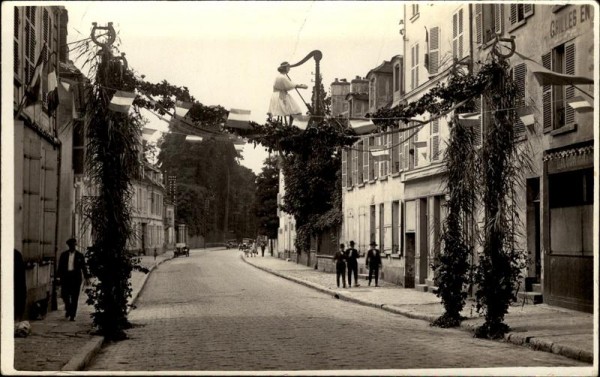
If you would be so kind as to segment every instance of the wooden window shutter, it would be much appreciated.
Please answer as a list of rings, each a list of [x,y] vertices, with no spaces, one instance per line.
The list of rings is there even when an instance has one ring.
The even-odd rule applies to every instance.
[[[352,152],[352,183],[353,185],[358,183],[358,169],[357,165],[358,159],[358,152],[355,147],[353,147]]]
[[[419,70],[419,46],[418,43],[415,47],[416,52],[415,55],[415,87],[418,87],[419,85],[419,74],[418,76]]]
[[[542,86],[543,114],[543,125],[544,131],[553,129],[553,121],[552,108],[553,110],[552,101],[552,85],[544,85]],[[544,68],[552,70],[552,53],[548,52],[542,56],[542,63]]]
[[[404,137],[404,131],[400,132],[398,132],[398,162],[398,171],[403,170],[405,165],[405,156],[404,152],[405,148],[405,143],[403,143]]]
[[[517,97],[515,101],[515,106],[518,110],[518,108],[526,106],[525,90],[526,88],[526,77],[527,71],[525,62],[514,66],[512,73],[513,79],[518,89],[518,93]],[[525,133],[525,126],[518,115],[515,120],[515,136],[518,137]]]
[[[404,164],[404,169],[408,170],[410,167],[410,157],[411,159],[410,152],[410,141],[408,138],[408,132],[410,131],[405,131],[404,134],[404,157],[405,155]]]
[[[430,33],[430,42],[429,65],[429,73],[431,74],[438,73],[439,65],[439,47],[440,31],[439,27],[432,27]]]
[[[20,11],[18,7],[15,7],[14,10],[14,72],[16,76],[21,76],[19,75],[20,61],[19,37],[20,31]]]
[[[459,24],[458,31],[459,35],[458,36],[458,58],[462,60],[463,54],[463,9],[459,10],[458,20]]]
[[[399,140],[399,133],[396,129],[396,127],[394,127],[393,133],[391,136],[391,173],[395,173],[399,172],[400,168],[399,151],[400,149],[398,144]]]
[[[363,182],[365,182],[369,180],[369,155],[368,144],[368,140],[366,137],[363,141]]]
[[[439,119],[435,119],[430,124],[431,129],[430,132],[430,160],[435,161],[439,160],[439,156],[440,152],[439,147]]]
[[[379,177],[379,172],[381,160],[377,158],[373,158],[373,168],[372,166],[373,172],[373,179],[375,179]],[[377,136],[375,137],[374,138],[374,146],[378,146],[382,145],[381,140],[381,136]]]
[[[518,22],[517,21],[518,15],[517,16],[518,11],[517,4],[510,4],[510,21],[511,25],[512,25]]]
[[[493,4],[495,12],[494,13],[494,25],[495,33],[500,34],[502,33],[502,30],[504,14],[503,15],[504,4]]]
[[[482,13],[483,9],[483,5],[481,4],[475,4],[475,14],[476,36],[476,41],[477,45],[482,43],[483,25]]]
[[[565,68],[564,73],[570,75],[576,75],[575,64],[575,44],[572,42],[565,44]],[[567,104],[565,104],[566,111],[565,118],[566,121],[565,124],[570,124],[574,123],[575,119],[575,112],[573,108]],[[565,99],[567,100],[575,96],[575,90],[573,86],[567,86],[565,90]]]
[[[530,3],[526,3],[524,4],[523,5],[523,17],[526,18],[527,18],[533,15],[534,13],[534,5]]]
[[[481,115],[479,125],[474,127],[474,146],[478,146],[482,145],[483,127],[484,118],[483,107],[483,98],[481,95],[479,100],[475,101],[475,105],[474,112],[478,112]]]
[[[343,149],[345,150],[342,150],[342,188],[344,188],[346,187],[347,177],[347,150]]]

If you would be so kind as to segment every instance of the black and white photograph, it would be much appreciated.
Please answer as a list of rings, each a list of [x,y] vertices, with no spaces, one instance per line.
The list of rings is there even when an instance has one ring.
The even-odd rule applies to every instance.
[[[599,178],[598,3],[591,1],[511,1],[2,1],[1,252],[1,375],[149,375],[598,376]]]

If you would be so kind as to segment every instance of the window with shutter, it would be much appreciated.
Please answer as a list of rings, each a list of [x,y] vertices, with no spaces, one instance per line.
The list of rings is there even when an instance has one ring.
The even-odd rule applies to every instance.
[[[391,173],[393,174],[399,172],[400,168],[399,157],[399,147],[398,143],[399,139],[399,132],[397,131],[397,127],[394,127],[393,132],[391,135]]]
[[[372,168],[373,170],[373,179],[377,179],[380,175],[379,173],[380,171],[380,167],[381,159],[379,158],[373,158],[373,164],[374,164]],[[374,146],[378,147],[382,145],[381,142],[381,136],[376,136],[374,139]]]
[[[398,161],[399,171],[404,170],[405,164],[405,153],[404,153],[406,145],[403,143],[404,137],[404,132],[398,132],[398,145],[399,143],[398,150]]]
[[[483,127],[485,116],[483,109],[484,108],[483,103],[483,97],[480,95],[480,99],[475,101],[475,105],[474,112],[477,112],[481,114],[480,118],[479,125],[474,127],[474,146],[481,146],[483,137]]]
[[[512,72],[513,80],[518,88],[518,92],[517,96],[515,100],[515,107],[518,109],[526,106],[525,90],[526,86],[526,75],[527,71],[525,62],[515,66]],[[519,117],[516,117],[515,132],[515,137],[519,137],[525,134],[525,125]]]
[[[501,34],[503,29],[504,6],[504,4],[493,4],[494,16],[495,33],[497,34]]]
[[[347,180],[346,185],[348,188],[352,187],[353,183],[352,168],[352,151],[351,149],[347,149],[347,154],[346,159],[347,157],[346,170],[347,168],[346,174]]]
[[[511,25],[518,24],[534,14],[534,4],[510,4],[510,21]]]
[[[358,152],[355,148],[355,145],[352,150],[352,185],[353,185],[357,184],[358,173],[357,169],[358,157]]]
[[[347,177],[347,150],[343,149],[345,150],[342,150],[342,188],[344,188],[346,187]]]
[[[480,45],[483,41],[482,35],[483,27],[483,5],[478,3],[476,4],[475,5],[475,23],[476,43]]]
[[[570,75],[575,75],[575,47],[574,43],[569,43],[565,45],[565,56],[564,73]],[[565,124],[569,125],[574,123],[575,119],[575,112],[573,108],[565,103],[566,112],[565,119]],[[567,86],[565,89],[565,100],[567,101],[575,96],[575,88],[572,86]]]
[[[362,140],[363,156],[363,182],[365,182],[369,180],[370,155],[368,143],[368,139],[366,138]]]
[[[369,181],[375,179],[376,177],[375,170],[374,172],[375,166],[375,162],[373,157],[370,153],[370,149],[375,145],[375,138],[373,137],[369,137],[368,147],[367,150],[369,158],[369,164],[368,168],[369,176],[368,174]]]
[[[25,7],[25,16],[25,62],[24,66],[25,72],[25,78],[28,84],[30,83],[33,76],[36,60],[36,56],[35,52],[36,48],[36,33],[35,29],[36,17],[35,18],[36,7]]]
[[[457,12],[453,14],[453,58],[462,59],[463,55],[463,33],[464,35],[463,26],[463,10],[461,7]]]
[[[20,77],[20,42],[19,38],[20,34],[20,23],[21,25],[20,16],[20,11],[19,7],[15,7],[14,10],[14,74],[18,77]]]
[[[552,105],[552,86],[548,85],[542,85],[543,107],[543,125],[544,131],[552,129],[553,122]],[[542,56],[542,62],[543,66],[547,69],[552,69],[552,53],[547,53]]]
[[[439,119],[430,122],[430,144],[429,142],[430,149],[430,153],[429,153],[431,161],[438,161],[440,153],[439,144]]]
[[[428,69],[430,74],[438,73],[439,65],[439,49],[440,31],[439,27],[432,27],[430,32],[429,55]]]
[[[363,142],[359,141],[356,146],[357,152],[356,150],[357,156],[357,177],[356,184],[361,184],[364,180],[364,159]]]

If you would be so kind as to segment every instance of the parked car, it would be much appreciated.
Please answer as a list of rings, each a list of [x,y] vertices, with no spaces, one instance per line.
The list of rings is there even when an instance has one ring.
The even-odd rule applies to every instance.
[[[235,240],[228,240],[225,245],[226,249],[234,248],[238,246],[238,242]]]

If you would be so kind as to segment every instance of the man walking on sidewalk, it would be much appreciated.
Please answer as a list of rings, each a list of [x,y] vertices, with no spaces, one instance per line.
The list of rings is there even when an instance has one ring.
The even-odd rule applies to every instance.
[[[342,278],[343,286],[346,289],[346,284],[345,275],[346,265],[345,260],[346,258],[344,249],[345,245],[340,243],[340,247],[334,256],[333,260],[336,266],[336,277],[337,287],[340,288],[340,277]]]
[[[359,256],[358,250],[354,248],[354,241],[349,241],[350,247],[346,251],[346,255],[348,274],[348,281],[349,287],[351,287],[352,275],[354,275],[355,287],[359,287],[358,280],[358,262],[357,260]]]
[[[379,269],[382,265],[382,261],[381,257],[380,252],[376,247],[377,245],[375,241],[370,242],[370,248],[367,254],[366,259],[366,265],[369,270],[369,287],[371,284],[373,274],[375,278],[375,286],[378,287],[378,273]]]
[[[63,252],[60,256],[57,274],[57,280],[59,280],[62,287],[61,294],[65,304],[66,316],[73,322],[76,315],[79,294],[81,289],[82,275],[84,276],[86,285],[89,285],[89,280],[90,276],[85,263],[85,256],[74,248],[78,244],[74,238],[67,240],[68,250]]]

